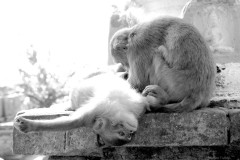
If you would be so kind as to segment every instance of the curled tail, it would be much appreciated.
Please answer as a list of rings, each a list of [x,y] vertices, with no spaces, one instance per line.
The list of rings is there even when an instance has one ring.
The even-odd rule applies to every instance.
[[[202,105],[201,102],[201,98],[197,97],[199,98],[190,96],[189,97],[185,97],[181,102],[167,104],[161,105],[157,107],[154,107],[153,111],[158,111],[162,112],[171,113],[177,112],[178,113],[185,112],[189,112],[194,110],[198,108],[204,107],[208,104]]]

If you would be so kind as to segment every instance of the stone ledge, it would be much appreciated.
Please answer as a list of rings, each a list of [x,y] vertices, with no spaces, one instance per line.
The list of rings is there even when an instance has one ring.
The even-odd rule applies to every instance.
[[[221,160],[239,159],[240,158],[239,153],[240,149],[239,147],[225,146],[178,146],[180,147],[174,146],[176,147],[122,147],[110,148],[106,148],[103,150],[104,154],[104,158],[101,158],[101,160],[154,160]],[[57,159],[57,156],[53,158]],[[53,159],[48,159],[51,160]]]
[[[210,108],[207,109],[198,110],[190,113],[184,113],[180,114],[176,113],[172,114],[160,113],[153,113],[145,114],[140,120],[140,124],[139,129],[133,141],[129,144],[125,145],[125,147],[138,147],[142,146],[147,147],[176,146],[211,146],[228,145],[230,124],[227,111],[217,108],[212,109]],[[17,154],[25,154],[30,155],[34,154],[39,155],[66,155],[93,156],[102,157],[103,155],[102,149],[96,146],[96,137],[91,129],[83,128],[63,132],[37,132],[25,134],[21,133],[15,129],[13,133],[13,151]],[[31,111],[24,115],[25,116],[32,119],[51,119],[62,115],[65,116],[69,114],[69,112],[62,112],[51,114],[45,110],[41,112],[41,109],[36,112]],[[240,111],[236,112],[240,115]]]
[[[140,125],[136,137],[133,142],[128,145],[132,146],[193,146],[204,146],[225,145],[227,144],[227,140],[229,125],[229,121],[227,117],[227,112],[223,111],[225,110],[207,108],[205,109],[199,110],[189,113],[175,113],[171,114],[161,113],[154,113],[146,114],[140,121]],[[152,136],[145,136],[150,135]]]

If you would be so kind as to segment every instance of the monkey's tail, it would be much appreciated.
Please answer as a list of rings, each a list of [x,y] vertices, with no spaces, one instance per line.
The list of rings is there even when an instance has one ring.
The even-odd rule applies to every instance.
[[[157,112],[158,111],[169,113],[177,112],[178,113],[185,112],[189,112],[195,110],[195,109],[204,107],[206,105],[202,106],[201,103],[201,98],[198,97],[198,98],[191,96],[187,97],[185,97],[181,102],[168,104],[164,105],[161,105],[161,107],[157,108]]]

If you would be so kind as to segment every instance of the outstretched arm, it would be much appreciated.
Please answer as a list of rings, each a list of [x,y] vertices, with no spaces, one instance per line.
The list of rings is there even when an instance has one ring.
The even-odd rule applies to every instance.
[[[68,130],[76,128],[85,126],[90,127],[94,124],[93,123],[95,117],[96,111],[95,113],[94,109],[97,106],[85,106],[80,108],[68,116],[63,116],[55,119],[49,120],[32,120],[24,117],[24,114],[17,116],[14,121],[14,127],[21,131],[25,133],[33,131],[55,131]]]

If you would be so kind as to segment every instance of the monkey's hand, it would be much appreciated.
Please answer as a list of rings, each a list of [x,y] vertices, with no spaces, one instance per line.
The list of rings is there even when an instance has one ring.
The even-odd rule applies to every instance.
[[[20,131],[24,133],[27,133],[34,130],[34,126],[32,124],[31,126],[31,121],[33,120],[29,120],[25,118],[24,118],[21,116],[17,116],[14,120],[14,127]]]
[[[161,107],[161,105],[167,104],[169,98],[168,98],[169,96],[168,95],[160,86],[156,85],[148,85],[143,91],[143,93],[142,91],[143,96],[147,97],[147,100],[150,105],[151,109],[151,110],[155,110],[160,107]]]

